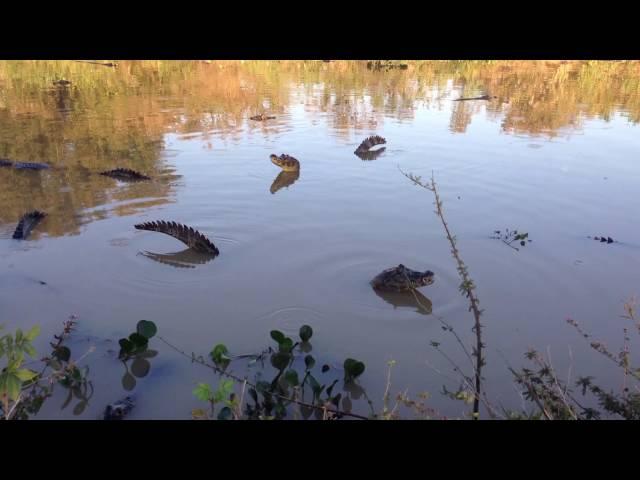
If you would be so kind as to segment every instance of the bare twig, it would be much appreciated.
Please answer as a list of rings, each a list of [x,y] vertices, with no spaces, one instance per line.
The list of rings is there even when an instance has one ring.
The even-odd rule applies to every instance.
[[[507,242],[503,240],[502,241],[503,243],[517,251],[519,251],[519,249],[518,248],[511,245],[511,242]]]
[[[401,173],[415,184],[432,192],[435,196],[436,214],[440,219],[451,247],[451,253],[458,265],[457,269],[462,281],[460,286],[460,290],[469,300],[470,305],[469,309],[473,314],[475,322],[473,329],[476,336],[476,342],[475,351],[471,354],[476,357],[475,368],[475,395],[473,411],[475,419],[479,418],[479,407],[481,396],[481,372],[484,361],[482,354],[482,350],[484,346],[482,342],[480,317],[482,312],[479,306],[479,300],[475,293],[475,285],[469,275],[468,270],[461,257],[457,246],[455,237],[451,234],[442,209],[443,205],[436,185],[433,172],[430,183],[423,183],[420,177],[406,173],[398,167]]]

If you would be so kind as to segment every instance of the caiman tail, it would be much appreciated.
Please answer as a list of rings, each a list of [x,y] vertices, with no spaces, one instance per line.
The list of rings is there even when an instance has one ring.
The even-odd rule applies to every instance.
[[[24,215],[19,222],[15,230],[13,235],[13,239],[26,239],[32,230],[42,219],[46,217],[46,213],[35,210]]]
[[[371,136],[365,139],[358,147],[355,151],[356,154],[369,151],[370,148],[377,145],[386,144],[386,140],[381,136],[375,135],[376,136]]]
[[[219,255],[219,251],[212,242],[199,232],[190,227],[175,222],[157,221],[153,221],[135,225],[135,229],[142,230],[153,231],[166,234],[175,238],[188,246],[195,251],[203,253],[208,253],[214,255]]]

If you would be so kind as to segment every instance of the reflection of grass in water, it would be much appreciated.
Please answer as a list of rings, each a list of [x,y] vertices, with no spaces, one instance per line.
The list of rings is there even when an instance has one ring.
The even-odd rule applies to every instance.
[[[247,117],[264,111],[279,116],[294,102],[290,86],[307,95],[305,109],[310,117],[326,111],[329,125],[346,139],[354,128],[374,129],[387,117],[412,118],[416,101],[442,106],[437,97],[449,95],[447,80],[466,97],[488,92],[499,99],[471,105],[459,101],[452,112],[450,126],[455,132],[464,132],[474,116],[486,110],[490,116],[503,116],[503,130],[553,136],[566,127],[577,128],[584,117],[610,118],[619,107],[634,123],[640,120],[640,62],[408,61],[409,69],[377,72],[366,69],[366,62],[277,61],[216,62],[176,61],[122,61],[114,68],[69,61],[0,61],[0,124],[0,156],[19,161],[47,162],[53,166],[67,168],[41,173],[0,171],[2,180],[0,221],[15,222],[26,210],[48,206],[74,212],[102,204],[106,186],[86,173],[123,166],[156,175],[161,168],[162,138],[168,130],[180,133],[216,131],[216,137],[238,136]],[[68,218],[54,229],[58,233],[78,230],[75,222]],[[267,136],[280,132],[284,125],[277,121],[263,132]],[[64,78],[72,82],[69,87],[57,88],[51,82]],[[169,195],[167,187],[160,197]]]

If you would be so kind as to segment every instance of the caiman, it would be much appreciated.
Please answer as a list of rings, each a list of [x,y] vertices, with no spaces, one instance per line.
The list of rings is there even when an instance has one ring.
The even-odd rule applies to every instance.
[[[220,253],[214,244],[205,236],[193,228],[175,222],[159,221],[153,221],[135,225],[136,229],[141,230],[152,231],[166,234],[173,237],[187,245],[191,249],[197,252],[209,254],[216,256]]]
[[[51,167],[48,165],[43,163],[27,162],[15,162],[8,159],[0,159],[0,167],[12,167],[18,169],[24,169],[39,170],[48,169]]]
[[[47,214],[38,210],[34,210],[34,211],[26,213],[21,219],[18,224],[15,230],[12,239],[18,239],[23,240],[27,238],[33,229],[41,220],[45,218]]]
[[[370,283],[373,288],[378,290],[393,291],[397,292],[413,290],[424,286],[431,285],[434,281],[434,273],[428,270],[424,272],[412,270],[399,263],[398,266],[385,270],[376,276]]]
[[[134,170],[125,168],[118,168],[116,169],[107,171],[99,172],[100,175],[105,176],[116,179],[122,181],[136,182],[141,181],[151,180],[151,178]]]
[[[105,410],[104,416],[104,420],[121,420],[127,415],[128,415],[135,405],[135,402],[133,398],[129,396],[121,400],[108,405]]]
[[[367,138],[360,144],[354,152],[356,155],[365,153],[370,151],[372,147],[383,144],[386,144],[386,140],[383,137],[376,135]]]
[[[268,116],[264,114],[260,114],[258,115],[252,116],[251,115],[250,120],[259,121],[264,121],[274,119],[277,117],[273,116]]]
[[[463,101],[482,100],[488,100],[495,99],[498,97],[496,96],[482,95],[484,96],[474,97],[465,97],[452,100],[455,101]]]
[[[299,171],[300,167],[299,161],[293,157],[286,154],[282,154],[279,156],[272,154],[270,156],[272,163],[278,166],[283,170],[287,172],[292,172]]]

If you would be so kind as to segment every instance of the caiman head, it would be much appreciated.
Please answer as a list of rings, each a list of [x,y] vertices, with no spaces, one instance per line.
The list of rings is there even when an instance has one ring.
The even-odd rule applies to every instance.
[[[282,166],[281,163],[282,163],[280,157],[274,154],[272,154],[271,153],[270,158],[273,164],[280,167]]]
[[[397,268],[398,273],[408,278],[413,288],[417,288],[430,285],[434,283],[434,273],[428,270],[424,272],[412,270],[406,267],[402,264],[399,264]]]
[[[288,155],[284,154],[280,156],[274,155],[276,154],[271,154],[270,157],[272,163],[281,168],[285,171],[296,171],[300,169],[300,164],[298,160]]]

